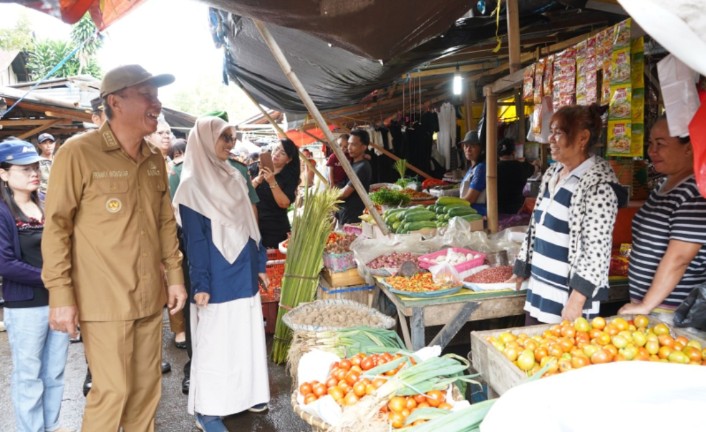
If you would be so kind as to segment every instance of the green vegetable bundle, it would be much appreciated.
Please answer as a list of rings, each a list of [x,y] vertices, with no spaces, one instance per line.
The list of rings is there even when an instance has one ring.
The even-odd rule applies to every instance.
[[[400,191],[397,191],[385,188],[382,188],[377,191],[370,194],[369,195],[371,199],[374,203],[379,205],[396,206],[403,206],[408,204],[411,200],[410,196]]]
[[[282,317],[286,312],[302,303],[313,301],[317,290],[319,281],[318,277],[322,267],[322,261],[323,251],[330,233],[334,225],[333,213],[335,212],[340,192],[336,187],[317,192],[308,187],[305,191],[303,203],[303,211],[294,217],[291,237],[288,244],[288,257],[285,264],[284,276],[282,282],[280,302],[277,317],[272,356],[274,362],[280,364],[285,362],[292,337],[291,331],[282,321]]]

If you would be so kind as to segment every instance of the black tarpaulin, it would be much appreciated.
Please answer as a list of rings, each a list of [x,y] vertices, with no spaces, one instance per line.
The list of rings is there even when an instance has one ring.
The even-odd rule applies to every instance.
[[[206,2],[217,8],[229,11],[237,15],[256,18],[266,23],[302,31],[319,38],[326,44],[331,44],[368,59],[386,61],[402,52],[408,51],[437,35],[448,30],[455,21],[471,9],[471,2],[464,0],[406,0],[402,1],[382,0],[209,0]]]

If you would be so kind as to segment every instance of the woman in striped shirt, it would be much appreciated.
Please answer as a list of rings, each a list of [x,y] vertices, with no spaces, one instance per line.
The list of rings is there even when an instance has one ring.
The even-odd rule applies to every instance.
[[[596,104],[589,106],[566,106],[554,113],[551,120],[549,141],[551,156],[556,162],[544,175],[527,235],[513,269],[518,288],[524,279],[529,278],[525,308],[527,325],[539,323],[558,323],[563,319],[571,321],[581,316],[590,318],[598,314],[600,301],[607,297],[609,264],[612,242],[612,233],[618,205],[618,196],[625,196],[609,164],[599,157],[592,155],[592,148],[597,142],[601,132],[600,108]]]
[[[634,217],[632,229],[633,241],[629,264],[629,281],[631,302],[620,309],[619,313],[644,314],[652,312],[671,312],[678,307],[695,286],[706,282],[706,211],[706,199],[699,194],[694,176],[692,144],[688,138],[671,137],[666,118],[660,118],[651,129],[648,153],[656,171],[666,176],[660,185],[652,192],[643,206]]]

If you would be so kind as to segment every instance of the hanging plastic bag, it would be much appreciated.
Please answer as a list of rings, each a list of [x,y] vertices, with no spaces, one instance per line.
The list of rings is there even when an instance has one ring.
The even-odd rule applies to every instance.
[[[706,331],[706,284],[701,284],[693,289],[683,302],[677,309],[674,314],[673,322],[676,327],[690,327]]]

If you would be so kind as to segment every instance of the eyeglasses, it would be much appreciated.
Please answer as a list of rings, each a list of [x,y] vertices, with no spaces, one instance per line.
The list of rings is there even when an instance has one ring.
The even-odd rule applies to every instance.
[[[235,144],[237,140],[237,137],[230,135],[225,134],[220,136],[220,138],[227,143],[231,143]]]
[[[41,173],[41,171],[39,165],[29,165],[21,166],[15,165],[10,169],[15,168],[14,171],[23,173],[26,175],[30,175],[33,173]]]

